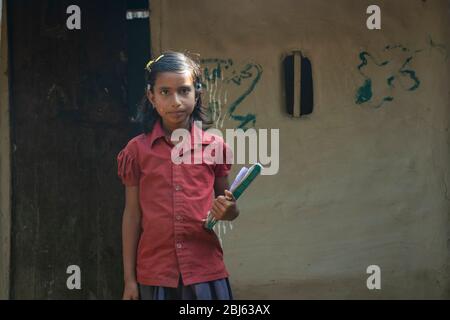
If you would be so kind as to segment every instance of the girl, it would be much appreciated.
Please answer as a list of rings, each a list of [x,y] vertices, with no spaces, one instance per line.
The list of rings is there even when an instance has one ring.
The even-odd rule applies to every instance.
[[[171,151],[174,146],[169,137],[174,129],[188,129],[191,135],[201,135],[201,150],[212,144],[218,144],[225,160],[229,148],[219,136],[209,134],[193,123],[201,120],[205,127],[208,123],[206,113],[201,101],[201,74],[199,64],[185,54],[176,52],[167,52],[147,64],[146,70],[147,90],[136,120],[142,124],[143,133],[132,139],[118,155],[118,174],[125,186],[125,205],[122,228],[123,245],[124,283],[123,299],[229,299],[233,299],[226,268],[223,261],[223,252],[216,234],[204,228],[203,223],[210,209],[216,220],[234,220],[239,214],[235,199],[229,190],[228,174],[232,164],[207,163],[195,164],[174,164],[171,160]],[[187,151],[193,153],[193,148]]]

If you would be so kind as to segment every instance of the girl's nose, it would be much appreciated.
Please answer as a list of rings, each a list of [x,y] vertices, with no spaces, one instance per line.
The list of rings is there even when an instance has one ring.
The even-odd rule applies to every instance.
[[[175,93],[174,96],[173,103],[172,103],[174,107],[177,107],[181,105],[181,103],[177,93]]]

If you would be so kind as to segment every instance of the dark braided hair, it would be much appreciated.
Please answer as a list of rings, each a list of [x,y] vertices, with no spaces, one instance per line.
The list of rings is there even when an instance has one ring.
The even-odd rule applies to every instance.
[[[145,69],[146,86],[144,96],[138,106],[136,117],[131,120],[140,124],[142,131],[146,134],[152,131],[155,123],[161,119],[161,117],[148,99],[146,93],[148,89],[153,93],[155,82],[158,74],[164,72],[176,72],[181,73],[187,70],[191,72],[193,80],[195,91],[196,104],[190,117],[190,121],[201,121],[203,129],[207,129],[212,124],[207,109],[203,106],[201,97],[202,93],[202,87],[200,63],[195,61],[193,57],[188,53],[183,53],[171,51],[167,51],[156,59],[148,63]]]

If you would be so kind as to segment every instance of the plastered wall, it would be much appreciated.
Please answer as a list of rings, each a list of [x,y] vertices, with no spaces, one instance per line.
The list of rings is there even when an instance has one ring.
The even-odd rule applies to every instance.
[[[449,1],[359,1],[289,0],[275,1],[199,0],[194,3],[180,0],[153,1],[151,5],[152,48],[155,55],[165,50],[186,50],[199,53],[210,77],[214,69],[220,68],[222,75],[210,78],[205,95],[217,107],[216,128],[239,128],[245,119],[247,128],[279,128],[280,168],[277,175],[260,177],[240,201],[241,215],[222,238],[232,284],[237,298],[293,298],[448,298],[449,180]],[[299,50],[312,61],[315,107],[311,115],[299,119],[292,118],[285,113],[282,58],[293,50]],[[366,8],[376,2],[381,8],[382,30],[368,30]],[[381,270],[381,290],[368,290],[366,267],[377,264]],[[233,176],[241,165],[235,165]]]

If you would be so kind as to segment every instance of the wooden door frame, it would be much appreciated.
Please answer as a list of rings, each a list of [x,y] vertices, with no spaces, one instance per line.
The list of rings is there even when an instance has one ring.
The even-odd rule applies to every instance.
[[[0,155],[1,153],[0,162],[0,233],[1,237],[0,242],[0,276],[0,299],[10,299],[10,261],[11,239],[11,150],[10,127],[9,91],[8,62],[8,43],[7,20],[7,1],[3,0],[2,3],[1,13],[2,17],[1,21],[0,68]]]

